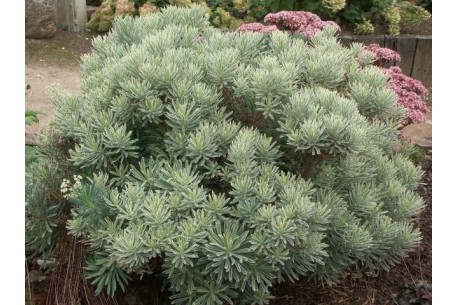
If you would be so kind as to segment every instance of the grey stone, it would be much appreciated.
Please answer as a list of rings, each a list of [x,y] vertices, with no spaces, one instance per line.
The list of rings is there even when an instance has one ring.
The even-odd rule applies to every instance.
[[[25,38],[32,38],[36,39],[53,37],[57,30],[57,1],[47,0],[25,0]]]
[[[424,148],[432,148],[432,112],[427,115],[427,119],[425,122],[414,124],[409,125],[403,128],[402,131],[403,136],[404,136],[412,141],[412,143]]]

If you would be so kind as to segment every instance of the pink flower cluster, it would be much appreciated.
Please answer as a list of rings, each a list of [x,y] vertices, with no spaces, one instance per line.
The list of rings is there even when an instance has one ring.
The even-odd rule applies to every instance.
[[[274,25],[270,26],[266,26],[260,23],[245,23],[247,24],[242,24],[240,27],[236,29],[236,32],[253,32],[268,33],[280,30]]]
[[[428,91],[421,82],[405,75],[399,67],[394,66],[387,69],[383,69],[384,72],[390,75],[390,87],[396,94],[398,98],[398,102],[406,111],[406,116],[409,122],[422,122],[426,120],[426,114],[431,112],[422,98],[428,94]]]
[[[372,53],[375,57],[375,64],[383,67],[386,62],[391,61],[400,61],[401,59],[400,54],[390,49],[382,47],[381,48],[379,44],[371,44],[367,46],[364,46],[364,50]]]
[[[333,21],[323,21],[316,15],[310,12],[298,11],[283,11],[276,13],[270,13],[265,16],[264,21],[275,25],[266,26],[259,23],[249,23],[241,25],[235,32],[244,32],[251,31],[255,32],[268,33],[282,29],[286,29],[302,34],[307,38],[311,38],[319,31],[320,31],[326,27],[332,27],[339,31],[340,31],[340,27]]]
[[[306,26],[313,23],[316,24],[322,20],[316,15],[312,13],[303,11],[281,11],[277,13],[270,13],[265,16],[264,21],[267,23],[275,24],[278,26],[287,28],[293,31],[298,31],[302,27]]]
[[[319,16],[309,12],[301,11],[281,11],[277,13],[270,13],[265,16],[264,21],[267,23],[275,24],[279,28],[285,28],[303,35],[307,38],[311,38],[319,31],[320,31],[326,27],[334,27],[338,31],[340,31],[340,27],[336,23],[332,21],[322,21]]]

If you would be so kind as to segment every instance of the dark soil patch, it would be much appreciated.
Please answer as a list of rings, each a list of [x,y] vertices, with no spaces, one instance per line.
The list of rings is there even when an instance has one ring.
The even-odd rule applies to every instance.
[[[63,31],[57,31],[53,37],[45,39],[25,39],[25,62],[27,66],[35,66],[40,67],[48,65],[67,67],[75,67],[79,65],[79,60],[82,54],[90,53],[91,49],[91,40],[98,35],[88,32],[83,32],[79,33]]]

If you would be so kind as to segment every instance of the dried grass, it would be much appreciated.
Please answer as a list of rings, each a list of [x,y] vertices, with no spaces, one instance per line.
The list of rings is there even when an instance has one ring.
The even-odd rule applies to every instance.
[[[55,254],[56,259],[51,277],[46,304],[47,305],[81,305],[85,304],[92,305],[118,305],[117,301],[108,297],[107,295],[103,294],[96,296],[94,290],[84,276],[84,265],[86,254],[85,245],[75,237],[67,235],[65,228],[62,232]]]

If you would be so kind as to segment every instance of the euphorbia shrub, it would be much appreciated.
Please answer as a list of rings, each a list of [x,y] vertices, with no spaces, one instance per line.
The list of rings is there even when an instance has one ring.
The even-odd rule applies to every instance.
[[[410,224],[424,204],[415,191],[422,172],[394,148],[399,144],[397,125],[403,118],[403,109],[397,106],[395,93],[389,88],[387,75],[361,58],[363,47],[357,44],[348,49],[340,45],[329,29],[318,33],[308,42],[279,31],[270,34],[222,32],[208,27],[204,11],[198,7],[187,9],[168,7],[159,13],[137,18],[117,19],[111,34],[93,40],[93,53],[82,58],[83,78],[80,93],[54,92],[55,114],[52,125],[57,136],[75,145],[67,150],[71,173],[84,178],[71,189],[65,184],[65,194],[73,208],[67,224],[68,233],[79,237],[88,244],[86,276],[92,280],[98,291],[106,290],[111,294],[128,284],[130,278],[152,272],[156,263],[160,262],[175,304],[266,304],[270,299],[269,289],[274,283],[304,276],[320,281],[335,281],[346,272],[359,268],[370,270],[388,269],[417,245],[421,234]],[[53,142],[49,142],[42,147],[53,147]]]

